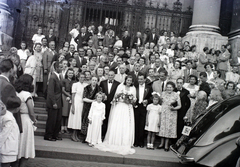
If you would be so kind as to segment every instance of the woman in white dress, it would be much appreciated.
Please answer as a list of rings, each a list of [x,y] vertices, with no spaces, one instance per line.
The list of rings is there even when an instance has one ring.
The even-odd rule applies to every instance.
[[[19,148],[18,159],[20,159],[20,166],[24,166],[25,163],[28,158],[34,158],[35,156],[34,134],[34,128],[33,124],[36,123],[36,118],[34,112],[34,105],[32,97],[30,92],[34,91],[33,90],[33,86],[32,84],[33,80],[32,76],[28,75],[29,74],[24,74],[16,81],[15,86],[17,93],[18,91],[17,95],[21,100],[20,112],[22,123],[23,132],[21,134]]]
[[[99,150],[112,152],[123,155],[131,154],[135,153],[135,150],[131,148],[133,146],[134,140],[134,133],[135,135],[134,128],[135,125],[134,120],[134,115],[133,108],[132,104],[128,104],[123,102],[123,100],[121,100],[114,104],[113,104],[110,112],[109,121],[108,127],[104,142],[100,144],[94,146],[99,149]],[[119,85],[116,91],[115,96],[115,98],[117,94],[126,92],[124,93],[132,94],[135,98],[136,96],[136,89],[133,85],[133,79],[131,75],[130,75],[125,78],[125,82],[124,83]]]
[[[75,27],[68,33],[70,34],[72,38],[71,37],[70,46],[72,43],[75,47],[75,50],[77,50],[77,45],[78,45],[75,41],[74,39],[78,36],[79,32],[80,26],[77,22],[75,25]]]
[[[34,47],[35,43],[42,43],[41,39],[42,41],[42,37],[43,38],[46,36],[42,34],[42,29],[43,28],[39,27],[36,35],[35,33],[32,38],[33,43],[33,47]]]
[[[26,42],[22,41],[21,44],[21,49],[18,50],[17,54],[19,55],[22,68],[23,68],[23,72],[25,70],[25,66],[27,58],[28,58],[29,54],[31,54],[29,50],[28,51]]]
[[[82,118],[83,102],[83,97],[84,87],[88,84],[84,83],[85,78],[85,74],[84,73],[80,73],[82,74],[79,74],[79,82],[73,84],[72,87],[72,105],[69,116],[68,124],[68,128],[74,129],[73,130],[73,134],[72,132],[71,139],[74,141],[80,141],[80,140],[77,135],[77,131],[80,130],[81,130],[82,122],[81,123]]]
[[[40,43],[36,43],[34,49],[35,49],[34,54],[35,55],[30,56],[27,61],[26,64],[25,68],[24,73],[27,74],[31,75],[33,78],[34,92],[33,90],[32,96],[37,97],[37,86],[38,88],[37,82],[43,82],[43,70],[42,59],[42,55],[41,51],[42,49],[42,45]]]

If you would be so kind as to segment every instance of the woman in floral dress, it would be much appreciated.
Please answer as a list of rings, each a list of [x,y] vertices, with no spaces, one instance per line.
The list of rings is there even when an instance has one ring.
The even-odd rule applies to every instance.
[[[169,81],[166,85],[166,92],[165,90],[162,94],[162,110],[159,136],[161,137],[161,142],[158,148],[164,148],[165,151],[169,151],[169,139],[172,138],[177,138],[177,109],[178,111],[181,107],[181,103],[179,95],[175,92],[173,90],[175,89],[175,85],[173,82]],[[165,142],[165,147],[164,145]]]

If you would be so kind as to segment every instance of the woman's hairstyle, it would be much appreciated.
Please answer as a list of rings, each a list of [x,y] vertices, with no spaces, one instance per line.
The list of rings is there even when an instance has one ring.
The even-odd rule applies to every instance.
[[[205,70],[208,65],[212,68],[210,69],[213,69],[213,67],[212,63],[206,63],[204,66]]]
[[[158,98],[158,104],[162,105],[160,104],[162,104],[162,100],[158,94],[156,94],[152,93],[152,99],[156,98],[157,100]]]
[[[196,45],[192,45],[190,48],[190,51],[194,50],[193,49],[194,47],[195,49]]]
[[[233,89],[234,91],[236,86],[234,82],[230,81],[228,81],[226,85],[226,90],[229,84],[233,84]]]
[[[195,78],[196,82],[195,81],[195,85],[198,85],[198,77],[194,75],[190,75],[189,77],[189,79],[194,78]]]
[[[65,79],[68,79],[68,72],[71,71],[73,72],[73,76],[72,80],[75,80],[75,77],[73,68],[68,68],[66,72]]]
[[[178,60],[176,60],[174,64],[174,66],[176,62],[177,63],[178,61],[179,65],[179,69],[183,68],[182,67],[182,62]]]
[[[223,99],[221,91],[218,89],[214,88],[213,90],[212,88],[210,95],[210,99],[216,101],[222,101]]]
[[[22,91],[33,92],[34,88],[34,87],[32,83],[33,81],[33,77],[31,75],[27,74],[23,74],[15,83],[15,88],[18,93]]]
[[[209,50],[209,54],[213,54],[212,53],[212,51],[216,49],[212,48]],[[216,52],[213,53],[214,55],[215,53]]]
[[[98,92],[97,94],[96,92],[95,98],[96,100],[98,96],[102,96],[102,102],[104,100],[103,95],[103,93],[102,92]]]
[[[42,44],[40,43],[35,43],[34,47],[34,51],[36,49],[37,45],[42,46]]]
[[[207,93],[205,91],[201,90],[200,90],[197,95],[197,99],[199,100],[203,100],[207,101]]]
[[[176,87],[174,82],[170,81],[168,81],[166,85],[167,87],[167,85],[171,85],[173,88],[174,90],[175,88]]]
[[[25,41],[21,41],[20,45],[24,43],[26,45],[25,48],[26,50],[28,46],[26,42]]]
[[[133,86],[133,79],[132,75],[127,75],[125,78],[125,80],[123,84],[126,85],[126,82],[128,78],[131,78],[132,80],[132,82],[130,86]]]

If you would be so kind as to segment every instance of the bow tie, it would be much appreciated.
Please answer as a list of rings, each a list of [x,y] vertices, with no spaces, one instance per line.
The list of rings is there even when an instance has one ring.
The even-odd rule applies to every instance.
[[[109,83],[113,83],[113,81],[111,80],[109,80]]]

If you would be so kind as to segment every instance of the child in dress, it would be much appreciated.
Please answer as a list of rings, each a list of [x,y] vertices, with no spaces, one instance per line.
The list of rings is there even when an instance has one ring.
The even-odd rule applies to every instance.
[[[145,130],[149,131],[148,132],[147,141],[147,149],[154,149],[153,145],[155,140],[155,136],[157,132],[159,132],[160,125],[161,109],[160,101],[160,97],[159,93],[155,92],[152,93],[153,97],[153,103],[148,105],[147,108],[147,112],[146,123]]]
[[[102,123],[105,118],[105,104],[101,101],[103,100],[103,96],[101,93],[97,93],[96,96],[96,101],[93,102],[90,109],[88,117],[89,121],[89,125],[88,128],[86,141],[89,143],[89,146],[93,146],[96,144],[102,143],[101,137],[102,135]]]
[[[6,109],[6,107],[2,101],[0,99],[0,149],[0,166],[10,166],[15,167],[19,165],[17,159],[19,147],[19,143],[20,135],[19,128],[14,117],[12,113]]]

